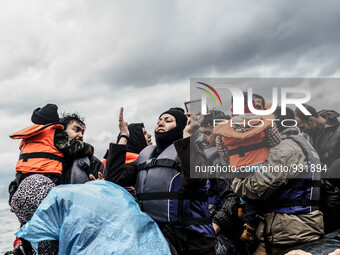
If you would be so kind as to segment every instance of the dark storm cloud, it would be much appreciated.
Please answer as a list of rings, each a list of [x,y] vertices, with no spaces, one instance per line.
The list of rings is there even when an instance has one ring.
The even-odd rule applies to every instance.
[[[331,76],[338,71],[340,32],[338,25],[340,21],[340,6],[337,1],[288,1],[184,1],[173,1],[169,2],[147,1],[138,4],[127,1],[116,2],[106,1],[94,4],[90,1],[66,3],[62,1],[51,5],[38,0],[35,5],[12,7],[12,12],[6,12],[7,20],[0,28],[5,27],[5,42],[2,51],[7,53],[0,63],[3,70],[0,76],[1,80],[10,80],[31,74],[39,75],[39,83],[43,78],[46,85],[99,87],[106,86],[117,88],[124,86],[153,86],[157,84],[173,83],[194,77],[220,77],[269,76],[274,77]]]
[[[176,16],[180,22],[187,16],[195,15],[195,11],[180,12],[176,9],[172,9],[168,12],[160,7],[157,11],[164,11],[161,24],[172,23],[162,30],[162,26],[153,26],[154,35],[151,40],[137,40],[130,57],[108,72],[103,72],[102,77],[112,84],[123,84],[135,86],[150,86],[157,83],[171,82],[188,77],[203,76],[212,73],[216,75],[235,76],[239,75],[266,76],[301,77],[307,74],[314,76],[330,76],[339,70],[339,55],[340,30],[337,26],[340,22],[340,5],[335,1],[319,2],[315,1],[283,2],[266,2],[262,1],[256,5],[249,3],[252,11],[245,15],[229,17],[233,12],[228,3],[223,3],[212,12],[203,13],[200,19],[188,19],[186,23],[177,22]],[[265,74],[260,68],[267,70]]]

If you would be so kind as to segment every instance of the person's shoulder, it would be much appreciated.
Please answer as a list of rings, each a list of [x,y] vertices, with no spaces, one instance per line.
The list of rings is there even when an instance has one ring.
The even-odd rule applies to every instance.
[[[101,160],[99,160],[96,156],[92,155],[90,157],[89,155],[90,162],[100,162],[101,164]]]
[[[280,150],[289,151],[294,150],[297,146],[299,149],[299,146],[291,139],[283,139],[279,144],[271,148],[273,150]]]
[[[269,149],[269,153],[278,155],[282,157],[284,156],[288,157],[294,154],[303,154],[303,152],[299,145],[291,139],[284,139],[277,145]]]

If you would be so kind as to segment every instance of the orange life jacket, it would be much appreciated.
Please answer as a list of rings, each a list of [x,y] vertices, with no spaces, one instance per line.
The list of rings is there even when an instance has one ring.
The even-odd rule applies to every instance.
[[[54,136],[57,129],[63,130],[65,128],[60,124],[53,124],[39,125],[35,124],[30,126],[11,135],[10,134],[10,138],[15,139],[22,139],[19,149],[21,150],[19,160],[16,166],[16,170],[26,174],[27,173],[56,173],[61,175],[62,171],[62,165],[63,153],[56,148],[54,144]]]
[[[126,162],[124,163],[129,163],[133,161],[137,160],[137,159],[139,155],[139,154],[134,153],[130,152],[127,152],[126,155]]]
[[[127,152],[126,155],[126,159],[125,163],[129,163],[133,161],[137,160],[139,154],[134,153],[130,152]],[[102,162],[105,167],[106,165],[106,161],[108,160],[104,159]]]
[[[224,143],[230,154],[229,162],[231,166],[235,166],[237,170],[238,168],[250,166],[260,164],[265,162],[268,155],[269,150],[265,140],[265,134],[264,130],[270,125],[272,124],[272,121],[268,120],[264,117],[260,119],[264,122],[262,126],[262,122],[257,123],[253,128],[247,131],[243,132],[239,132],[234,130],[230,124],[221,123],[214,128],[214,134],[221,135]]]

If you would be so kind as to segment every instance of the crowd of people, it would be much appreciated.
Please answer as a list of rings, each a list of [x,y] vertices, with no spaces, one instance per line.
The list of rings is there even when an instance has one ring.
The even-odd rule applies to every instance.
[[[182,108],[174,107],[160,114],[154,131],[155,145],[152,144],[151,136],[142,123],[127,124],[124,119],[123,108],[120,109],[118,124],[120,132],[115,143],[111,142],[102,162],[93,155],[94,148],[83,140],[85,121],[76,114],[68,114],[59,118],[58,107],[52,103],[33,111],[32,118],[33,125],[11,135],[11,139],[21,139],[19,160],[16,166],[16,177],[9,187],[11,211],[15,213],[22,227],[31,220],[37,209],[52,188],[66,184],[81,184],[89,181],[104,180],[125,188],[139,204],[141,211],[147,213],[157,224],[168,243],[170,254],[257,254],[311,254],[306,251],[294,250],[294,246],[319,240],[325,235],[340,229],[340,183],[336,173],[340,165],[340,125],[338,112],[325,110],[318,112],[311,106],[303,105],[312,115],[306,115],[298,108],[294,111],[288,108],[284,116],[279,106],[272,116],[257,116],[251,113],[245,103],[245,114],[227,116],[223,111],[213,110],[197,119],[184,112]],[[247,174],[241,176],[236,173],[196,178],[190,178],[193,163],[200,165],[229,165],[237,169],[248,168]],[[17,238],[14,243],[14,250],[7,254],[34,254],[31,243],[23,238]],[[36,251],[40,254],[58,254],[58,240],[41,240]],[[259,95],[253,95],[253,106],[260,110],[265,108],[265,99]],[[270,166],[285,166],[288,171],[256,171]],[[215,124],[216,119],[232,119],[233,125]],[[315,171],[315,166],[327,167],[327,174],[322,176],[320,171]],[[340,254],[339,247],[334,247],[334,254]],[[303,171],[295,171],[297,166],[303,167]],[[251,120],[253,125],[241,125]],[[297,125],[283,125],[282,123],[297,123]],[[274,124],[269,119],[281,120]]]

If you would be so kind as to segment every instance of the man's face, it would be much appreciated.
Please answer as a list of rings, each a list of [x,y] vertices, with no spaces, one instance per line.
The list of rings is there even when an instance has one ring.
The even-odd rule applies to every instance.
[[[264,110],[263,103],[262,99],[258,98],[253,98],[253,99],[255,103],[256,109],[259,110]]]
[[[84,130],[84,126],[80,123],[76,121],[73,121],[69,123],[66,128],[65,131],[68,135],[70,139],[74,139],[83,141]]]
[[[206,149],[212,147],[216,146],[216,142],[215,141],[216,135],[213,134],[213,127],[209,125],[208,127],[200,127],[201,136],[204,148]]]
[[[297,125],[301,132],[305,133],[311,136],[313,136],[317,131],[317,127],[316,122],[314,117],[310,117],[306,122],[301,120],[300,118],[295,115],[295,120],[297,121]]]

